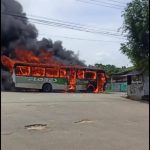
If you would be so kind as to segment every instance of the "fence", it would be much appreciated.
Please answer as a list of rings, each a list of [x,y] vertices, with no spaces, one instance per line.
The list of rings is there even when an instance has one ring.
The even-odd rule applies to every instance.
[[[125,82],[121,83],[107,83],[106,88],[106,90],[114,92],[127,92],[127,83]]]

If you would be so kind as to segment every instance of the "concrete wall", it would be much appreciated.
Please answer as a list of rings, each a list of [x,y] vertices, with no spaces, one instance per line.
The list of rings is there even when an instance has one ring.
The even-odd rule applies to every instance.
[[[149,95],[149,75],[143,75],[143,79],[144,87],[144,95]]]
[[[127,92],[128,97],[132,99],[137,99],[141,100],[143,96],[148,96],[149,94],[149,76],[145,74],[143,75],[142,76],[142,83],[138,83],[137,81],[137,83],[133,83],[130,85],[128,85]]]
[[[129,98],[136,99],[140,99],[138,100],[142,99],[142,97],[144,94],[144,88],[143,84],[133,83],[135,84],[128,85],[127,94]]]

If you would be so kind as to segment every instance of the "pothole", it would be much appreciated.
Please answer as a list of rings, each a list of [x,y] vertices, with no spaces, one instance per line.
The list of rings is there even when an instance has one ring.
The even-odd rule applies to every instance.
[[[75,122],[73,123],[92,123],[94,121],[87,119],[83,119]]]
[[[31,125],[27,125],[26,124],[25,129],[30,130],[42,130],[46,128],[47,126],[47,124],[33,124]]]

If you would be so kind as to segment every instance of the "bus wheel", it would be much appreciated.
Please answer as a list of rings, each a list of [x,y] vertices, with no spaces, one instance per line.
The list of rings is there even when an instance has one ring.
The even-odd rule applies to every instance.
[[[47,83],[43,85],[42,90],[44,92],[52,92],[52,85],[49,83]]]
[[[94,91],[94,87],[93,86],[89,86],[87,89],[88,94],[89,93],[93,93]]]

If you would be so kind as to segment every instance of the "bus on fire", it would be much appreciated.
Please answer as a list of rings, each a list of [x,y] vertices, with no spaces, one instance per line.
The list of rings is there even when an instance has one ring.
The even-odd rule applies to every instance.
[[[16,89],[17,88],[38,89],[43,91],[44,92],[51,92],[56,90],[71,91],[81,91],[94,92],[96,93],[105,91],[104,90],[104,86],[106,82],[106,75],[104,71],[103,70],[87,68],[85,67],[65,66],[58,66],[42,65],[22,63],[16,63],[14,66],[13,72],[12,77],[13,75],[13,81],[15,85]]]

